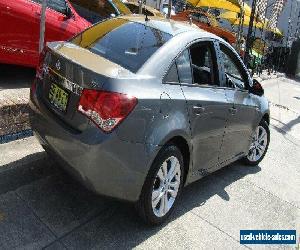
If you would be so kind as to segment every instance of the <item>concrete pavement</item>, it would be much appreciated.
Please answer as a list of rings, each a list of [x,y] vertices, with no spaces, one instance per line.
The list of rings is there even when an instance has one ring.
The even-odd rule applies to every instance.
[[[272,124],[279,130],[288,137],[291,136],[296,140],[298,145],[300,145],[300,83],[286,78],[278,78],[264,81],[263,83],[265,90],[265,94],[268,98],[270,102]]]
[[[132,205],[97,196],[84,188],[61,170],[54,161],[50,160],[33,137],[0,145],[0,249],[20,248],[25,249],[132,249],[210,249],[275,248],[276,246],[239,245],[239,229],[296,229],[299,237],[300,227],[300,163],[298,122],[293,122],[294,116],[286,115],[285,108],[299,113],[298,94],[299,84],[283,79],[279,79],[278,82],[263,82],[267,94],[272,103],[271,138],[269,152],[259,166],[247,167],[240,163],[233,164],[185,188],[177,208],[168,223],[159,227],[147,227],[137,217]],[[279,103],[276,92],[278,86],[281,96]],[[281,248],[292,249],[296,246],[281,246]],[[277,112],[280,107],[280,117]]]

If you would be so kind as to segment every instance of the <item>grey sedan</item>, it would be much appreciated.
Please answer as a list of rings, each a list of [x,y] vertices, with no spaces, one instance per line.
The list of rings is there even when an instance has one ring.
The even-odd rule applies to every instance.
[[[31,121],[35,134],[46,151],[56,159],[59,164],[79,179],[89,188],[103,195],[134,202],[139,214],[148,224],[161,224],[171,213],[184,186],[237,160],[242,160],[249,165],[257,165],[265,156],[270,141],[269,124],[269,107],[261,85],[250,77],[242,61],[232,47],[223,40],[192,25],[151,17],[150,20],[142,16],[125,16],[100,22],[77,36],[70,41],[50,43],[43,53],[36,77],[31,89]]]

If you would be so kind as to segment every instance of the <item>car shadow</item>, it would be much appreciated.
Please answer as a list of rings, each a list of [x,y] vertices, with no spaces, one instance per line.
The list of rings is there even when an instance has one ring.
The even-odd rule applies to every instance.
[[[39,179],[44,178],[60,171],[58,168],[52,167],[53,161],[49,158],[45,152],[39,152],[34,154],[26,156],[16,161],[0,166],[0,195],[10,191],[13,191],[23,186],[31,183]]]
[[[212,197],[217,195],[226,201],[230,201],[230,196],[225,189],[231,184],[247,175],[256,173],[262,170],[259,166],[249,167],[243,165],[239,163],[235,163],[212,174],[190,185],[185,188],[173,213],[165,224],[157,226],[149,226],[144,224],[138,216],[132,204],[118,202],[112,207],[104,213],[100,214],[96,219],[84,225],[78,230],[73,231],[60,241],[68,248],[95,248],[93,249],[102,248],[127,249],[131,249],[147,241],[147,240],[161,231],[168,230],[175,224],[185,223],[183,218],[185,214],[197,207],[201,206],[205,206],[206,202]]]
[[[114,200],[97,195],[87,189],[58,167],[57,163],[53,161],[43,152],[28,156],[16,162],[3,166],[11,172],[0,171],[0,187],[4,190],[5,185],[14,179],[20,181],[15,181],[6,191],[15,189],[18,196],[25,202],[56,237],[55,241],[47,246],[51,246],[58,243],[68,248],[88,249],[95,248],[102,248],[127,249],[135,247],[146,241],[153,235],[177,222],[184,215],[196,207],[204,206],[209,199],[216,195],[226,201],[230,201],[230,196],[226,191],[226,187],[245,176],[257,173],[262,169],[258,166],[248,167],[238,162],[222,169],[184,188],[183,192],[173,213],[167,222],[162,225],[154,227],[145,225],[137,215],[133,204]],[[9,218],[13,221],[18,218]]]
[[[239,180],[248,175],[258,173],[262,169],[258,166],[251,166],[253,167],[246,166],[239,162],[236,162],[219,170],[191,184],[185,188],[183,197],[187,199],[190,197],[195,197],[191,203],[190,202],[191,206],[186,206],[189,210],[196,206],[201,206],[205,204],[208,199],[215,195],[217,195],[221,198],[226,201],[230,201],[230,197],[225,189],[231,184],[238,180]],[[198,191],[201,190],[201,192]]]
[[[19,66],[14,65],[0,64],[0,70],[1,74],[0,81],[0,90],[3,89],[11,89],[22,88],[26,88],[30,87],[33,80],[35,76],[35,70],[36,69]]]

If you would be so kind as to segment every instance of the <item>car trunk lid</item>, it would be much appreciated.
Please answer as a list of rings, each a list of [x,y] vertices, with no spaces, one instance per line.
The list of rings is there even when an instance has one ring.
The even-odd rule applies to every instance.
[[[49,109],[60,119],[74,129],[81,131],[86,130],[90,120],[78,112],[78,105],[80,98],[83,89],[102,89],[104,83],[109,83],[113,78],[128,77],[133,75],[131,72],[112,62],[75,45],[66,43],[56,43],[58,42],[48,44],[46,57],[44,63],[47,74],[44,74],[43,83],[43,90],[42,99]]]

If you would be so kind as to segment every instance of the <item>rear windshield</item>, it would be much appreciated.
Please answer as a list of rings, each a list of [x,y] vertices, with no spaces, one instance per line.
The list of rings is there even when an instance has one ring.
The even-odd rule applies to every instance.
[[[118,64],[132,72],[136,73],[147,60],[162,46],[169,40],[172,36],[159,30],[140,23],[132,22],[125,19],[118,18],[116,19],[111,19],[98,24],[82,33],[73,39],[71,42],[111,61]]]

